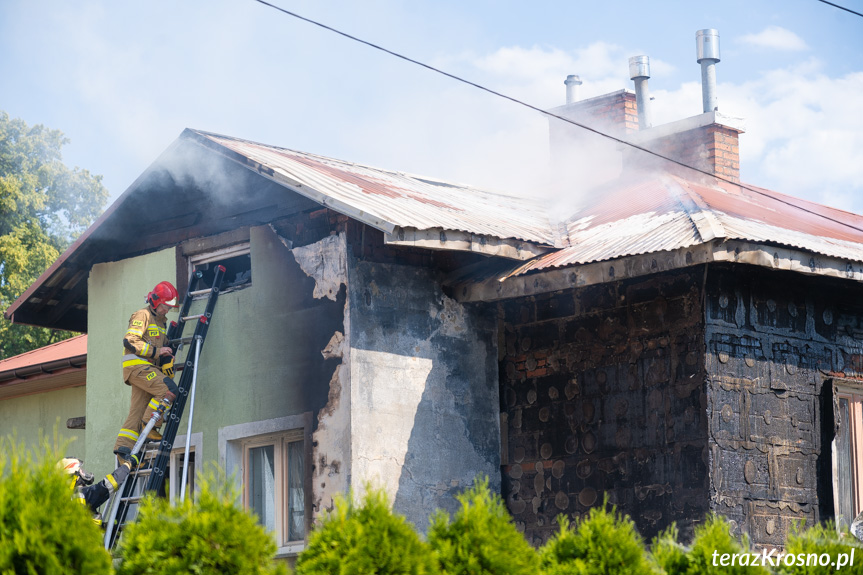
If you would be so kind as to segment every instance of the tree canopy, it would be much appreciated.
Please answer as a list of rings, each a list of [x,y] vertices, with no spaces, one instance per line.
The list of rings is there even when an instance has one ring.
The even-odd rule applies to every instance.
[[[108,197],[108,192],[101,182],[101,177],[79,167],[69,168],[62,162],[61,149],[68,141],[60,131],[47,128],[41,125],[29,126],[21,119],[14,119],[0,110],[0,313],[4,312],[57,258],[102,212]],[[69,337],[71,333],[13,324],[0,317],[0,360]]]

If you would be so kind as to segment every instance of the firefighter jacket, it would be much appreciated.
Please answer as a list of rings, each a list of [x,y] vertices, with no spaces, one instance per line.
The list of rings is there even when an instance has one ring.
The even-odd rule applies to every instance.
[[[159,365],[159,349],[164,346],[167,338],[166,329],[166,317],[158,316],[150,306],[133,313],[129,321],[129,325],[123,341],[124,346],[123,357],[123,375],[125,382],[129,385],[128,378],[132,371],[142,365]]]

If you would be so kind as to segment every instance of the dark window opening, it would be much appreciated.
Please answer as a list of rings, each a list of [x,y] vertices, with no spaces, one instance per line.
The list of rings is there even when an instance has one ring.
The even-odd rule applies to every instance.
[[[226,269],[222,283],[222,288],[221,293],[243,289],[250,286],[252,281],[252,274],[250,253],[213,260],[205,263],[195,264],[193,269],[205,272],[198,289],[208,289],[212,287],[211,285],[214,274],[212,273],[218,265],[223,265]]]

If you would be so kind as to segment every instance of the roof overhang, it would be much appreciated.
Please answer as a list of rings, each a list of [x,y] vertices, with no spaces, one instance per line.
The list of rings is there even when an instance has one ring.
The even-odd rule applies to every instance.
[[[753,265],[775,270],[786,270],[811,275],[863,282],[863,261],[849,261],[786,247],[738,240],[716,240],[668,251],[634,255],[607,260],[542,270],[523,275],[512,275],[520,268],[511,266],[506,268],[485,266],[467,277],[463,274],[452,277],[446,282],[459,302],[488,302],[547,293],[639,277],[714,262]]]

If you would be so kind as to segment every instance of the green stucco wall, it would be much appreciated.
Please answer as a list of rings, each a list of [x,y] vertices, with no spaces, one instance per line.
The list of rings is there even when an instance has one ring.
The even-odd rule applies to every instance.
[[[0,436],[15,434],[18,441],[30,447],[37,447],[39,443],[40,431],[52,439],[56,424],[59,440],[70,442],[61,455],[75,456],[86,461],[85,430],[71,430],[66,428],[66,422],[69,418],[85,416],[85,386],[80,386],[19,397],[0,401]]]
[[[91,270],[88,287],[88,296],[87,431],[88,470],[102,477],[114,468],[113,445],[120,427],[128,413],[131,395],[130,388],[123,383],[121,359],[123,350],[122,342],[131,314],[144,306],[147,293],[161,280],[176,282],[175,250],[173,248],[155,253],[116,262],[97,264]]]
[[[203,350],[198,375],[193,433],[202,432],[202,453],[197,462],[200,470],[207,461],[219,461],[218,432],[224,426],[268,420],[318,410],[326,404],[330,378],[339,362],[322,358],[321,352],[336,330],[343,330],[344,294],[338,302],[312,298],[315,282],[302,272],[288,249],[268,227],[251,228],[252,286],[220,295]],[[109,472],[113,463],[112,447],[118,431],[129,410],[130,390],[122,383],[120,354],[129,316],[142,306],[147,291],[160,280],[174,281],[176,263],[173,249],[137,258],[94,266],[89,283],[88,452],[101,473]],[[190,401],[177,434],[185,435]],[[201,313],[204,301],[196,302],[190,313]],[[188,325],[185,335],[191,335],[194,326]],[[168,320],[176,320],[176,313],[169,313]]]

